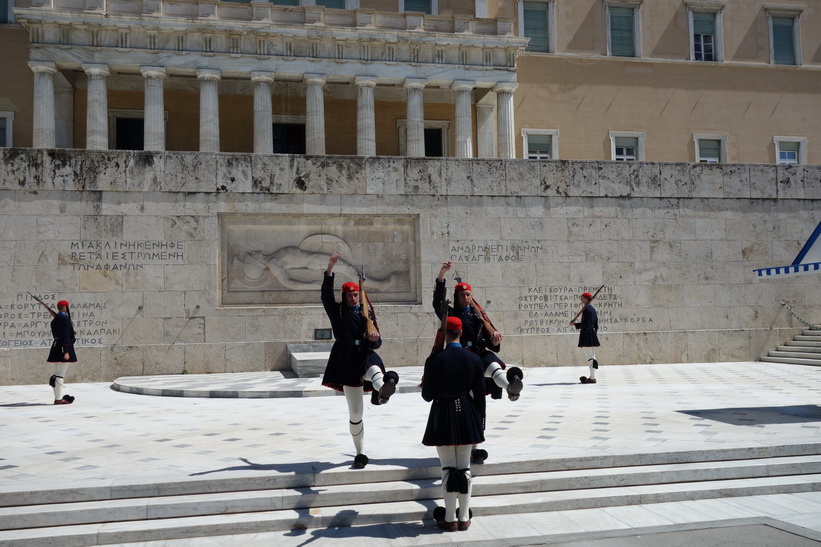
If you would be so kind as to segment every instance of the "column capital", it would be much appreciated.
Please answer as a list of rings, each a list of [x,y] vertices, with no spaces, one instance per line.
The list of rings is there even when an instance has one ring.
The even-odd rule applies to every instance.
[[[272,84],[274,81],[274,73],[270,72],[260,71],[251,71],[251,81],[254,83],[263,83]]]
[[[221,71],[218,69],[197,69],[196,73],[198,80],[215,81],[219,81],[221,78]]]
[[[324,86],[327,80],[327,76],[323,74],[304,74],[304,82],[309,85],[319,85]]]
[[[427,83],[427,79],[419,78],[406,78],[402,85],[406,89],[424,89]]]
[[[476,81],[454,80],[450,88],[454,91],[472,91],[476,85]]]
[[[519,84],[515,82],[500,82],[493,85],[492,91],[499,93],[511,93],[515,92]]]
[[[377,76],[356,76],[354,80],[355,85],[359,87],[375,87],[377,83]]]
[[[140,71],[143,77],[153,79],[161,79],[165,78],[167,74],[165,67],[149,66],[141,66]]]
[[[89,63],[83,63],[82,68],[86,75],[90,77],[107,77],[111,74],[107,64]]]
[[[56,74],[58,71],[56,64],[52,61],[29,61],[28,65],[34,73],[39,73]]]

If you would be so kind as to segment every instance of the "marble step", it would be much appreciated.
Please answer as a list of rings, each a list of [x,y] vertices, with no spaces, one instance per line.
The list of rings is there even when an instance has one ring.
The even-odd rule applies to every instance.
[[[773,357],[798,358],[803,359],[821,359],[821,348],[818,348],[818,351],[808,351],[803,348],[789,347],[782,350],[780,346],[778,350],[768,352],[768,356]]]
[[[760,361],[767,362],[814,366],[821,366],[821,358],[815,359],[788,357],[770,356],[760,357]]]
[[[296,466],[292,472],[263,474],[258,472],[238,473],[229,477],[202,478],[156,482],[99,481],[48,488],[44,487],[19,490],[13,485],[0,485],[0,508],[58,503],[101,501],[117,499],[139,498],[284,489],[311,488],[350,484],[367,484],[440,478],[441,469],[437,466],[420,467],[414,468],[372,465],[363,470],[353,470],[341,465],[333,469],[319,471],[308,462],[301,467]],[[490,462],[474,469],[481,476],[522,474],[563,471],[571,472],[580,470],[590,474],[634,467],[646,468],[650,465],[720,464],[727,461],[738,464],[761,459],[770,461],[791,456],[813,456],[821,454],[821,443],[796,443],[770,446],[743,446],[696,450],[627,454],[605,454],[582,457]]]
[[[441,502],[438,495],[435,499],[412,501],[396,501],[366,504],[347,504],[333,506],[228,514],[64,526],[57,526],[0,531],[0,544],[6,547],[37,547],[56,544],[64,547],[111,544],[268,532],[272,531],[417,521],[431,518],[431,510]],[[474,516],[543,512],[705,499],[806,492],[821,489],[821,474],[786,477],[772,477],[620,487],[482,496],[474,496],[472,503]]]
[[[222,514],[280,510],[300,510],[351,503],[362,504],[437,499],[441,494],[441,485],[435,477],[419,480],[333,485],[319,487],[291,488],[200,494],[158,496],[0,508],[0,529],[15,529],[124,521],[202,516]],[[473,492],[476,497],[526,493],[568,491],[586,489],[607,489],[615,487],[661,485],[680,483],[768,477],[784,477],[821,473],[821,455],[706,462],[508,474],[486,474],[482,466],[473,467],[476,477]]]
[[[821,333],[818,333],[818,331],[804,331],[804,334],[794,336],[793,341],[817,342],[821,342]]]
[[[779,346],[778,349],[785,348],[790,348],[794,349],[797,347],[803,348],[803,351],[821,351],[821,341],[817,342],[813,342],[805,341],[806,342],[787,341],[784,346]],[[790,349],[787,349],[788,352]]]

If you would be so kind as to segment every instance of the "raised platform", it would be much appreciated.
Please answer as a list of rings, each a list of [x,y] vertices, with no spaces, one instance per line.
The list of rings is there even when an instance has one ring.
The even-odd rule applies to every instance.
[[[228,373],[193,375],[134,376],[117,378],[111,385],[113,390],[134,394],[172,397],[223,398],[287,398],[333,396],[341,393],[321,385],[321,376],[297,377],[293,372],[270,371],[268,372]],[[401,377],[396,392],[401,393],[418,392],[422,374],[422,367],[402,367],[395,369]]]

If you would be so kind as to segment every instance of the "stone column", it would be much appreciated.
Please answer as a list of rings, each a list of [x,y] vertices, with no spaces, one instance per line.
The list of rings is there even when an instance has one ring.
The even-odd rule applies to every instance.
[[[36,148],[55,148],[55,108],[54,77],[58,70],[54,62],[46,61],[30,61],[29,66],[34,73],[33,145]]]
[[[472,115],[472,98],[471,94],[475,83],[471,81],[454,81],[451,87],[455,94],[455,141],[456,145],[455,156],[458,158],[473,158],[473,141],[472,136],[473,132]]]
[[[374,90],[376,83],[375,77],[365,76],[356,76],[355,83],[358,89],[357,98],[357,154],[363,156],[372,156],[376,155]]]
[[[254,113],[253,118],[254,122],[254,153],[261,154],[273,154],[272,100],[271,102],[271,86],[274,81],[274,74],[270,72],[255,71],[251,73],[251,78],[254,88],[254,105],[253,109]]]
[[[88,78],[87,101],[86,148],[92,150],[105,150],[109,148],[106,78],[110,75],[108,65],[102,64],[83,64],[82,67]]]
[[[426,84],[426,79],[407,78],[403,84],[407,92],[407,102],[406,106],[407,110],[407,126],[406,153],[408,157],[425,157],[424,129],[424,117],[423,90]]]
[[[497,83],[492,90],[497,93],[497,158],[510,159],[515,158],[513,93],[519,85],[515,83]]]
[[[165,151],[165,128],[164,111],[163,80],[166,76],[166,71],[164,67],[143,66],[139,68],[145,80],[144,134],[144,151]]]
[[[211,69],[197,69],[197,77],[200,82],[200,111],[199,132],[200,138],[199,149],[203,152],[220,152],[219,119],[218,84],[221,77],[221,70]]]
[[[304,78],[307,85],[306,103],[306,153],[309,155],[325,155],[325,150],[324,97],[323,92],[323,87],[326,81],[326,76],[317,74],[305,74]]]
[[[495,125],[495,106],[490,104],[476,104],[477,118],[477,156],[481,158],[492,158],[496,156],[495,133],[494,127]]]

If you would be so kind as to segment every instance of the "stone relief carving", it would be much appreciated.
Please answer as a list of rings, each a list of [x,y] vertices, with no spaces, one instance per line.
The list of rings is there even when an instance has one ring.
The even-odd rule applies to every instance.
[[[335,252],[341,253],[342,259],[335,268],[338,288],[345,281],[356,280],[358,267],[364,267],[367,275],[366,287],[374,302],[417,303],[417,219],[411,216],[359,216],[331,217],[316,215],[221,215],[222,273],[221,293],[223,305],[317,304],[319,286],[330,255]]]

